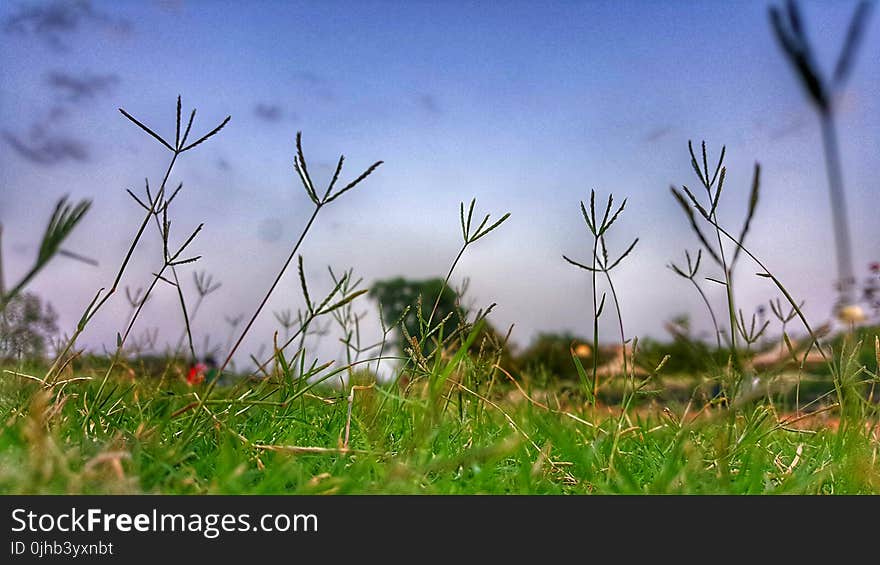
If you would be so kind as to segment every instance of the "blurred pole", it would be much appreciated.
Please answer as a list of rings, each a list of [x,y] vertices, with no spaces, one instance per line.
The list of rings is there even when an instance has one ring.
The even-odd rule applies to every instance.
[[[839,294],[837,308],[853,304],[855,299],[853,292],[855,281],[852,260],[851,241],[848,222],[839,151],[836,129],[832,112],[820,112],[822,133],[831,204],[831,209],[837,261],[837,289]]]
[[[799,8],[795,0],[787,0],[784,9],[771,6],[769,12],[772,28],[781,47],[817,110],[820,118],[828,179],[837,265],[836,290],[838,294],[833,313],[839,317],[853,317],[860,311],[854,291],[856,283],[852,261],[852,250],[845,199],[839,148],[834,118],[836,99],[852,69],[855,54],[861,41],[867,21],[874,3],[864,0],[858,3],[849,24],[844,43],[830,79],[824,79],[815,59],[806,34]]]
[[[0,306],[2,306],[3,300],[5,293],[5,289],[3,267],[2,244],[2,239],[3,227],[0,223]]]

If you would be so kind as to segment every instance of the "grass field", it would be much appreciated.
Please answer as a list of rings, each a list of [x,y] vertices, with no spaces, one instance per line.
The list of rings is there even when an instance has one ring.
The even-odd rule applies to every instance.
[[[812,327],[797,301],[744,243],[758,202],[760,171],[756,168],[745,219],[734,233],[720,224],[716,216],[725,176],[724,150],[710,169],[705,143],[701,153],[690,146],[691,164],[708,197],[700,199],[685,187],[673,191],[702,247],[686,257],[687,266],[671,266],[703,299],[701,267],[728,289],[723,311],[705,302],[716,332],[702,369],[669,371],[679,358],[660,347],[654,360],[642,359],[637,341],[626,334],[612,272],[636,248],[637,239],[617,256],[606,248],[606,235],[626,208],[611,197],[597,203],[595,191],[579,208],[593,241],[590,260],[564,259],[587,272],[584,286],[592,291],[593,356],[569,355],[577,379],[536,378],[542,367],[516,369],[503,363],[505,339],[486,325],[490,308],[440,316],[428,296],[407,305],[415,330],[401,320],[383,320],[383,341],[362,348],[353,306],[365,292],[348,275],[334,276],[335,287],[324,299],[311,298],[299,256],[299,274],[305,308],[288,326],[284,344],[275,336],[272,356],[252,368],[232,370],[234,355],[293,260],[321,210],[360,184],[382,163],[378,161],[345,185],[340,179],[343,159],[325,190],[314,186],[298,136],[295,169],[315,210],[261,302],[220,364],[203,383],[187,383],[187,372],[196,355],[189,325],[212,284],[197,277],[198,301],[188,307],[178,275],[198,259],[185,253],[201,226],[186,237],[171,234],[170,210],[177,192],[165,188],[177,159],[221,131],[228,119],[195,142],[188,142],[192,117],[183,132],[179,99],[176,140],[167,141],[123,110],[126,117],[169,150],[170,162],[161,183],[140,197],[129,192],[145,212],[111,286],[96,293],[70,337],[60,342],[49,361],[5,360],[0,389],[0,491],[6,493],[764,493],[879,493],[876,391],[880,353],[876,327],[865,326],[861,307],[844,306],[836,331]],[[96,356],[77,348],[77,340],[119,287],[131,258],[153,228],[163,241],[163,267],[145,282],[111,354]],[[175,286],[186,320],[180,347],[157,359],[133,353],[130,336],[145,302],[160,282]],[[780,362],[756,370],[756,354],[767,350],[768,323],[750,321],[736,305],[733,273],[738,261],[748,261],[780,296],[774,310],[783,326],[768,348],[784,352]],[[90,206],[60,202],[48,226],[34,268],[0,297],[4,309],[55,254]],[[302,341],[319,318],[334,318],[342,328],[347,358],[333,363],[312,358]],[[461,256],[485,236],[499,237],[508,214],[480,221],[473,200],[460,208],[462,245],[442,284],[449,286]],[[606,375],[599,363],[600,346],[616,341],[622,352],[621,365]],[[393,377],[378,382],[373,371],[380,358],[395,358]],[[600,335],[599,318],[615,315],[620,335]],[[785,326],[801,325],[801,346],[792,342]],[[404,339],[400,348],[391,338],[398,331]]]
[[[444,390],[432,396],[429,386],[365,385],[346,388],[314,387],[306,392],[281,377],[219,388],[197,409],[201,394],[184,385],[180,368],[171,367],[165,375],[134,379],[115,372],[104,392],[99,392],[101,370],[84,369],[47,387],[23,377],[3,379],[0,407],[0,490],[7,493],[736,493],[879,493],[877,410],[858,410],[841,420],[838,403],[824,399],[798,414],[780,412],[769,396],[727,408],[644,401],[628,410],[590,405],[498,383],[490,393],[488,374],[468,357],[453,372]]]

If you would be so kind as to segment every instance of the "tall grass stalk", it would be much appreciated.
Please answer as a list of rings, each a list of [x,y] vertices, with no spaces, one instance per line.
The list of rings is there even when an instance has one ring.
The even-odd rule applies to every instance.
[[[276,288],[299,249],[321,210],[341,196],[358,185],[378,168],[383,162],[378,160],[348,184],[334,192],[335,187],[341,173],[344,161],[344,155],[339,158],[336,169],[323,194],[319,195],[308,171],[307,163],[302,150],[301,138],[302,134],[298,132],[296,138],[296,153],[294,157],[294,168],[298,175],[305,191],[314,206],[313,210],[287,258],[237,339],[234,343],[220,366],[215,379],[210,382],[207,388],[199,397],[192,417],[188,426],[187,437],[192,437],[193,429],[196,419],[200,415],[205,402],[212,394],[216,385],[231,362],[235,354]]]
[[[721,333],[715,313],[705,293],[702,288],[696,280],[699,269],[702,256],[702,250],[698,249],[695,261],[693,261],[689,252],[685,250],[685,254],[687,265],[686,271],[672,262],[666,266],[680,276],[690,281],[695,288],[709,312],[715,335],[717,348],[722,349],[721,338]]]
[[[247,334],[271,296],[290,264],[296,256],[301,245],[322,208],[356,186],[377,169],[383,162],[378,160],[351,182],[336,192],[332,192],[341,172],[345,156],[340,156],[335,172],[322,196],[318,195],[309,174],[301,143],[301,132],[298,132],[296,138],[296,154],[294,158],[294,168],[298,174],[307,194],[314,205],[313,211],[300,234],[289,255],[238,338],[228,353],[219,370],[220,375],[226,369]]]
[[[475,197],[469,204],[467,215],[465,215],[464,202],[460,202],[460,220],[463,243],[445,276],[439,293],[435,300],[426,325],[428,330],[420,345],[423,345],[424,340],[433,330],[431,325],[440,303],[443,293],[448,287],[449,282],[455,269],[468,247],[484,236],[496,229],[510,217],[510,212],[506,213],[492,224],[487,226],[491,214],[486,215],[480,224],[472,231],[473,213],[476,201]]]
[[[174,147],[152,130],[120,107],[120,112],[127,118],[172,152],[172,156],[154,200],[147,206],[142,202],[129,190],[129,194],[146,210],[145,215],[134,235],[109,291],[102,296],[103,288],[99,290],[84,311],[73,333],[66,343],[63,349],[57,356],[47,375],[47,380],[55,380],[58,368],[65,362],[66,357],[88,324],[117,290],[127,267],[136,249],[151,218],[159,213],[161,206],[169,201],[164,198],[168,179],[179,156],[205,141],[220,131],[230,121],[228,117],[211,131],[192,143],[186,144],[197,111],[192,111],[183,136],[181,136],[181,98],[178,97],[177,105],[176,136]],[[117,343],[117,349],[122,347]],[[106,380],[101,384],[106,384]]]
[[[734,394],[740,384],[744,367],[740,358],[737,335],[741,333],[739,329],[733,283],[734,270],[740,256],[740,248],[736,247],[729,260],[725,249],[722,236],[717,227],[717,214],[726,176],[726,169],[724,162],[726,147],[722,147],[714,172],[710,174],[705,140],[701,143],[702,169],[690,140],[688,145],[691,165],[706,193],[708,202],[705,208],[686,185],[681,186],[684,196],[672,186],[671,191],[676,200],[688,216],[690,225],[701,243],[722,270],[723,280],[709,279],[722,285],[725,289],[729,328],[729,347],[732,373],[727,384],[728,394]],[[749,196],[748,207],[740,232],[739,242],[745,241],[756,213],[760,192],[760,166],[756,162]],[[714,227],[715,246],[711,245],[699,226],[693,211],[694,208]]]
[[[305,314],[300,312],[297,317],[298,325],[297,329],[287,337],[283,343],[277,346],[278,351],[284,352],[293,342],[299,339],[299,346],[296,355],[303,355],[299,360],[304,364],[305,339],[314,333],[310,330],[312,324],[318,319],[343,307],[368,291],[362,289],[360,290],[345,291],[349,273],[345,273],[338,277],[331,275],[335,285],[328,294],[319,302],[314,302],[310,297],[304,273],[302,257],[300,255],[298,268],[302,292],[306,306]],[[250,373],[253,375],[264,371],[277,358],[277,352],[261,363],[255,360],[256,369]],[[326,332],[320,329],[316,332],[322,335]]]
[[[164,263],[162,269],[154,275],[153,281],[145,292],[123,335],[117,334],[116,351],[99,386],[94,402],[88,407],[86,417],[83,422],[84,427],[90,426],[94,408],[101,405],[102,394],[113,370],[120,357],[126,340],[141,310],[158,282],[163,279],[162,274],[166,269],[192,262],[199,258],[180,259],[180,255],[193,240],[202,228],[200,224],[173,255],[169,249],[170,223],[167,215],[168,207],[182,188],[182,184],[167,198],[165,197],[167,183],[178,157],[220,132],[232,117],[227,116],[219,125],[192,143],[187,144],[196,113],[196,109],[192,110],[185,130],[181,136],[181,97],[178,96],[177,102],[175,142],[173,146],[152,130],[123,109],[119,108],[122,114],[173,153],[155,198],[151,194],[148,181],[146,181],[146,195],[149,205],[140,200],[131,190],[126,191],[147,212],[118,272],[112,288],[94,307],[90,304],[64,351],[56,361],[56,365],[70,349],[78,336],[101,307],[116,290],[126,267],[137,246],[151,218],[155,218],[163,243],[163,251]],[[187,330],[190,331],[186,309],[179,283],[171,283],[177,286]],[[190,336],[191,353],[195,354]],[[100,289],[92,303],[94,304],[100,294]],[[163,217],[159,224],[160,212]]]
[[[193,277],[194,283],[198,297],[187,317],[188,321],[187,327],[184,328],[174,350],[174,356],[177,357],[185,339],[189,338],[191,353],[194,357],[194,350],[192,343],[191,331],[187,329],[195,319],[205,298],[209,295],[217,291],[223,284],[219,282],[215,283],[213,277],[205,271],[193,272]]]
[[[604,272],[610,285],[611,283],[609,271],[622,261],[633,249],[637,243],[637,238],[617,260],[609,265],[607,252],[604,241],[605,234],[614,223],[625,208],[627,200],[625,198],[617,210],[612,215],[613,195],[609,195],[601,221],[598,221],[595,202],[595,190],[591,190],[590,199],[590,209],[588,214],[584,201],[580,201],[580,207],[584,221],[593,237],[591,267],[563,255],[563,259],[573,265],[590,272],[592,281],[593,321],[592,379],[592,388],[588,396],[592,396],[594,403],[598,400],[598,393],[599,320],[605,303],[605,292],[598,302],[597,273]],[[617,311],[625,365],[626,361],[626,340],[623,330],[623,323],[618,301],[612,285],[612,290]],[[600,243],[602,250],[602,258],[599,257]]]

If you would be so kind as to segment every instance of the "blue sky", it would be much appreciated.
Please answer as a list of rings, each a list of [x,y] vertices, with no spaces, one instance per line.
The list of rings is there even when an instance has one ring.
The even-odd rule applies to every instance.
[[[499,326],[515,325],[513,340],[523,346],[537,331],[591,332],[588,274],[564,263],[561,254],[587,260],[590,241],[577,206],[592,190],[630,200],[610,242],[613,247],[641,238],[632,258],[615,272],[629,334],[663,337],[665,320],[688,311],[700,330],[709,326],[693,290],[664,266],[697,245],[668,191],[670,184],[694,184],[686,141],[706,139],[714,152],[726,143],[728,179],[720,220],[739,227],[755,160],[763,166],[763,193],[751,235],[750,245],[807,304],[807,312],[820,321],[830,313],[834,260],[823,153],[817,119],[770,31],[767,2],[198,2],[192,1],[43,3],[3,2],[0,59],[0,205],[7,283],[27,269],[54,201],[65,193],[96,201],[67,247],[100,260],[98,269],[60,258],[34,282],[32,289],[52,299],[64,328],[71,328],[96,289],[109,284],[141,213],[123,189],[142,189],[144,176],[158,183],[169,155],[118,113],[119,106],[173,138],[175,98],[181,93],[185,108],[197,107],[196,132],[205,131],[230,114],[233,120],[219,136],[183,157],[171,180],[185,183],[175,211],[180,230],[206,222],[194,246],[204,257],[198,264],[224,283],[197,320],[197,335],[225,342],[225,316],[252,312],[311,210],[291,165],[297,130],[316,176],[328,178],[340,152],[350,176],[379,158],[386,163],[363,185],[322,213],[302,252],[315,285],[327,287],[326,265],[353,270],[367,282],[391,276],[443,276],[459,247],[458,203],[476,196],[478,211],[513,214],[506,225],[468,250],[453,280],[471,279],[470,295],[479,304],[498,302],[492,320]],[[880,224],[877,220],[878,112],[880,34],[875,13],[840,105],[841,152],[858,270],[880,258]],[[833,66],[854,2],[802,3],[808,30],[823,69]],[[738,300],[747,312],[777,294],[745,265],[740,268]],[[111,342],[128,308],[121,296],[98,319],[85,340],[92,346]],[[163,288],[148,306],[140,327],[175,328],[175,293]],[[144,286],[159,260],[159,240],[153,233],[137,256],[125,283]],[[298,306],[296,276],[291,272],[270,304],[270,310]],[[276,325],[268,311],[256,326],[249,348],[267,340]],[[709,283],[710,298],[721,301],[723,293]]]

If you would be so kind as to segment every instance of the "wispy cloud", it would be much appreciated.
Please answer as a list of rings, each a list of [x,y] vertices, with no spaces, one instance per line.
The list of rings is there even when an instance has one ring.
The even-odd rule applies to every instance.
[[[761,119],[755,121],[755,129],[760,130],[766,130],[769,140],[776,141],[802,136],[811,128],[818,128],[818,123],[811,109],[803,104],[791,106],[787,111],[777,116],[772,116]],[[835,107],[838,116],[844,115],[855,114],[862,112],[860,95],[855,91],[847,91],[835,95]]]
[[[331,85],[330,81],[321,75],[311,71],[298,71],[293,74],[293,78],[298,82],[302,84],[305,89],[312,95],[325,102],[330,102],[334,101],[336,97]]]
[[[795,115],[785,124],[770,131],[769,135],[771,140],[776,141],[790,137],[796,136],[801,132],[806,129],[809,124],[809,122],[806,115]]]
[[[442,113],[442,109],[437,99],[437,97],[432,94],[427,93],[423,93],[417,96],[417,103],[421,109],[428,113],[436,115]]]
[[[184,0],[156,0],[155,2],[161,10],[173,14],[179,14],[183,12],[184,6]]]
[[[658,127],[650,131],[642,138],[642,142],[647,144],[652,143],[659,141],[666,136],[672,132],[674,128],[668,125],[666,126]]]
[[[35,119],[26,133],[18,133],[8,130],[2,131],[2,140],[20,157],[35,165],[50,166],[67,161],[83,163],[90,161],[91,156],[89,144],[86,140],[62,132],[61,129],[71,114],[72,109],[75,105],[87,102],[111,91],[121,80],[114,74],[94,74],[86,72],[78,75],[62,71],[52,71],[46,76],[46,81],[54,95],[56,102],[46,110],[44,115]]]
[[[305,83],[307,83],[313,86],[321,86],[326,84],[327,80],[320,75],[311,71],[298,71],[294,73],[294,78]]]
[[[53,90],[60,94],[66,101],[75,102],[95,98],[100,94],[110,92],[120,81],[118,75],[114,74],[97,75],[86,73],[80,76],[58,71],[51,71],[47,77],[47,81]]]
[[[32,128],[31,134],[28,139],[23,139],[10,131],[3,131],[2,136],[7,145],[21,157],[32,163],[40,165],[54,165],[65,161],[86,162],[90,160],[90,153],[87,144],[82,140],[62,134],[56,134],[42,131],[38,128]]]
[[[3,129],[2,139],[17,155],[33,164],[45,166],[51,166],[61,162],[70,161],[84,163],[90,161],[91,155],[88,142],[81,138],[62,132],[61,128],[71,115],[70,104],[56,104],[49,107],[43,116],[36,118],[26,133],[22,134]]]
[[[263,103],[259,103],[254,107],[254,112],[257,117],[268,122],[278,122],[283,118],[284,112],[280,105]]]
[[[94,8],[91,2],[86,0],[76,1],[57,1],[41,5],[36,4],[22,5],[4,21],[4,30],[8,33],[31,35],[41,38],[53,48],[64,51],[70,49],[64,38],[82,29],[92,26],[110,30],[118,33],[127,34],[131,31],[131,23],[124,19],[115,17]]]
[[[283,224],[280,218],[273,217],[269,217],[263,219],[259,224],[257,230],[257,234],[260,240],[269,243],[271,243],[279,240],[283,232]]]

